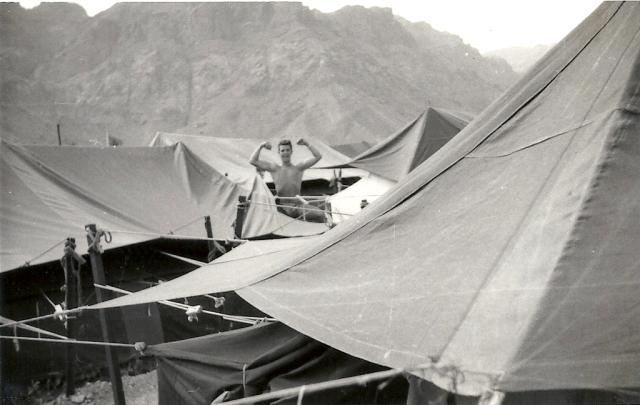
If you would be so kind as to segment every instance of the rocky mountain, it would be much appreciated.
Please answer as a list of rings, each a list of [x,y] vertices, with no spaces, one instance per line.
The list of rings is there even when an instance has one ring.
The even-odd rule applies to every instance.
[[[500,58],[506,61],[513,69],[516,73],[523,73],[543,56],[553,45],[544,45],[541,44],[530,47],[515,47],[505,48],[487,52],[483,55],[487,57]]]
[[[390,9],[349,7],[327,15],[295,3],[120,3],[91,18],[77,5],[47,2],[29,11],[16,4],[4,3],[0,5],[0,103],[0,133],[5,139],[26,143],[57,143],[56,124],[60,122],[64,143],[102,143],[107,133],[123,140],[125,144],[143,144],[157,131],[171,131],[229,137],[318,136],[331,143],[367,141],[376,142],[404,125],[428,105],[476,113],[489,104],[517,77],[505,61],[485,58],[454,35],[434,30],[426,23],[411,23],[394,16]]]

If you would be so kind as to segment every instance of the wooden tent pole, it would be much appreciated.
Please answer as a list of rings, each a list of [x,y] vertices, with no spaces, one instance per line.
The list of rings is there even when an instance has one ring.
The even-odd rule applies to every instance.
[[[234,231],[236,238],[242,238],[242,233],[243,227],[245,220],[247,205],[247,197],[243,196],[239,196],[238,199],[237,212],[235,224]]]
[[[214,243],[212,239],[213,238],[213,234],[210,216],[206,215],[208,216],[205,216],[205,226],[207,237],[209,238],[207,242],[208,246],[208,258],[207,262],[210,262],[215,255],[215,248]]]
[[[106,284],[103,262],[101,254],[100,239],[103,234],[98,231],[95,224],[90,224],[85,227],[87,231],[87,238],[93,278],[95,284]],[[112,346],[105,346],[105,350],[115,405],[125,405],[125,399],[118,361],[115,350]],[[106,310],[99,309],[99,317],[103,335],[103,341],[107,343],[111,343],[110,330],[106,315]],[[96,298],[98,303],[105,301],[104,293],[102,289],[95,287]]]
[[[68,237],[65,243],[62,264],[65,275],[65,309],[69,310],[79,306],[78,288],[77,284],[79,278],[75,277],[79,269],[79,265],[85,263],[84,259],[75,252],[76,243],[75,238]],[[71,397],[75,392],[74,366],[75,352],[75,347],[72,345],[67,345],[65,352],[66,362],[65,366],[66,386],[66,395]],[[73,316],[66,319],[66,338],[75,340],[76,336],[77,323]]]
[[[207,263],[212,261],[219,256],[227,252],[226,248],[213,238],[213,234],[211,221],[210,216],[205,216],[205,227],[207,235],[208,241],[208,252]]]

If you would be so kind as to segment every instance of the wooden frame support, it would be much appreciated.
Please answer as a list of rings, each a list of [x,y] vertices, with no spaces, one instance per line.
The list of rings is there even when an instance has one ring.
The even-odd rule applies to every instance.
[[[89,249],[89,253],[93,277],[94,284],[106,285],[100,242],[103,233],[97,229],[96,224],[90,224],[85,227],[87,231],[87,238]],[[116,353],[114,347],[110,346],[105,346],[105,351],[114,400],[114,405],[125,405],[125,400],[119,365]],[[103,341],[107,343],[112,343],[110,328],[107,319],[107,312],[103,309],[99,309],[99,316],[103,337]],[[105,301],[106,298],[105,293],[102,289],[95,287],[96,298],[98,303]]]
[[[218,242],[213,239],[213,234],[211,221],[210,216],[205,216],[205,227],[208,240],[208,253],[207,262],[211,262],[216,258],[227,252],[224,246],[223,246]]]
[[[235,222],[234,227],[234,233],[237,239],[242,239],[242,232],[245,220],[247,208],[248,208],[247,197],[245,196],[239,196],[238,198],[237,213]]]
[[[67,310],[79,307],[79,269],[80,265],[85,263],[84,259],[75,252],[76,243],[75,238],[68,237],[65,243],[64,250],[64,255],[61,261],[64,270],[65,278],[65,309]],[[65,392],[68,397],[75,393],[75,375],[74,368],[76,351],[74,345],[67,345],[65,348],[65,376],[66,388]],[[66,337],[70,339],[76,339],[77,322],[75,317],[69,317],[66,321]]]

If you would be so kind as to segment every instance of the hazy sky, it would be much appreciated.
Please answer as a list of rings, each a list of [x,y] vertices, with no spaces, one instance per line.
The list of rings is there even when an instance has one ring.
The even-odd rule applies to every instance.
[[[301,0],[305,5],[326,12],[332,12],[346,5],[358,4],[367,7],[388,7],[393,9],[393,13],[413,22],[426,21],[436,29],[455,34],[482,52],[502,48],[516,46],[530,46],[538,44],[548,44],[558,42],[596,8],[601,1],[595,0],[478,0],[352,0]],[[111,0],[80,0],[76,3],[82,4],[88,14],[92,16],[110,7],[115,2]],[[24,0],[19,2],[25,7],[33,7],[41,2],[32,0]]]

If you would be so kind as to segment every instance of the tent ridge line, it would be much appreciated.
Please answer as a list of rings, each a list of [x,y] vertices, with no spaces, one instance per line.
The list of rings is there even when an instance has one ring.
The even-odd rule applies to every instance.
[[[610,109],[589,120],[583,122],[550,135],[508,152],[500,154],[484,155],[471,153],[463,158],[473,158],[477,159],[490,158],[500,158],[509,156],[524,150],[541,144],[561,136],[568,135],[569,132],[581,129],[607,119],[617,112],[627,112],[633,114],[640,114],[640,110],[636,110],[628,108],[625,106],[619,106]]]
[[[424,119],[423,119],[419,129],[418,134],[424,134],[427,128],[427,124],[430,120],[430,116],[435,115],[442,117],[437,111],[432,108],[428,108],[424,115]],[[416,161],[416,157],[419,149],[415,148],[411,157],[411,159],[407,159],[407,165],[405,168],[405,172],[408,173],[411,171],[411,167],[414,166],[414,162]],[[423,137],[419,136],[417,144],[419,144]]]

